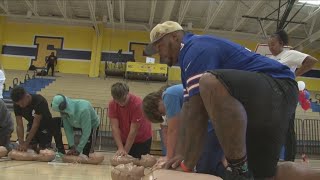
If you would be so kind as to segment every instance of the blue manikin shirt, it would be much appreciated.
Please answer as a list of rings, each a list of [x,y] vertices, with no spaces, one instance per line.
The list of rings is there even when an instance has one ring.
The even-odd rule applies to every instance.
[[[182,108],[183,102],[184,89],[182,84],[178,84],[170,87],[165,90],[162,96],[163,102],[165,106],[166,110],[166,115],[167,119],[169,119],[175,116],[180,112]],[[208,132],[213,131],[213,127],[209,119],[208,124]]]
[[[287,66],[262,55],[255,53],[240,45],[224,39],[213,36],[205,35],[195,35],[188,32],[184,37],[180,53],[178,62],[181,68],[181,77],[184,88],[184,100],[185,100],[199,93],[199,80],[202,74],[209,70],[224,69],[231,69],[264,73],[275,78],[284,78],[295,79],[294,75]]]

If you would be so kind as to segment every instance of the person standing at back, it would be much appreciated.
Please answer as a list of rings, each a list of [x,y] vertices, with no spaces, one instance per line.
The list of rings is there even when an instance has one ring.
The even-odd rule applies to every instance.
[[[49,72],[50,68],[52,72],[52,76],[54,76],[54,69],[57,64],[57,56],[55,56],[54,52],[51,52],[50,56],[46,59],[47,68],[47,72],[49,75]]]
[[[284,50],[284,46],[287,46],[289,43],[289,39],[288,35],[284,30],[280,30],[272,35],[271,36],[268,41],[269,49],[272,54],[270,58],[276,60],[281,63],[288,66],[293,73],[297,76],[300,76],[307,72],[311,70],[317,62],[317,59],[307,54],[294,50]],[[291,118],[288,131],[286,138],[285,145],[285,161],[294,161],[296,153],[296,137],[294,127],[295,112]]]
[[[4,71],[1,64],[0,65],[0,99],[3,99],[3,93],[5,80],[6,80]]]
[[[126,84],[118,82],[112,85],[111,90],[111,94],[114,99],[110,101],[108,114],[111,122],[113,136],[118,148],[116,155],[124,155],[128,154],[136,158],[141,158],[141,155],[149,154],[150,152],[152,140],[152,132],[151,123],[143,116],[142,109],[142,99],[130,93],[129,92],[129,88]]]
[[[274,59],[283,64],[288,66],[292,72],[294,72],[296,76],[300,76],[307,72],[311,70],[318,61],[317,59],[307,54],[294,50],[284,50],[284,46],[288,46],[289,42],[289,38],[287,33],[283,30],[281,30],[271,35],[271,36],[268,41],[269,49],[272,54],[270,58]]]

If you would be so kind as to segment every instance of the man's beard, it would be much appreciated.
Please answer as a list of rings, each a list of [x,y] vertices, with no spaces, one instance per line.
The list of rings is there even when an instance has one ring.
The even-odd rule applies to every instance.
[[[166,57],[167,58],[160,58],[160,63],[162,63],[167,64],[170,68],[173,64],[172,60],[170,60],[170,59]]]
[[[164,63],[168,65],[170,67],[174,65],[174,59],[172,55],[172,53],[176,52],[175,51],[174,48],[175,50],[173,43],[169,42],[168,44],[169,54],[168,52],[169,56],[168,56],[164,58],[161,58],[160,56],[160,63]],[[171,56],[169,55],[171,54]]]

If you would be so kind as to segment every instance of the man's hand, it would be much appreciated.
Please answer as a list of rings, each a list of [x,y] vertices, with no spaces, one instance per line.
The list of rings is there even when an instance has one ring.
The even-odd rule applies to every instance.
[[[182,169],[180,165],[175,169],[175,171],[179,171],[184,172],[184,170]]]
[[[164,168],[164,167],[168,160],[169,159],[165,156],[166,157],[161,157],[157,160],[156,164],[152,167],[153,172],[155,170]]]
[[[119,149],[118,149],[116,153],[117,156],[123,156],[127,155],[127,153],[125,149],[123,148]]]
[[[112,133],[115,141],[118,148],[118,151],[116,153],[117,156],[121,155],[122,156],[127,154],[127,153],[124,148],[121,138],[119,126],[119,122],[118,119],[114,118],[111,118],[110,121],[112,129]]]
[[[76,146],[72,146],[68,152],[67,151],[67,155],[72,155],[77,156],[81,153],[77,151],[75,147]]]
[[[17,147],[18,152],[19,151],[25,151],[23,152],[27,151],[29,145],[30,144],[24,141],[18,144],[20,145]]]
[[[171,159],[169,159],[165,164],[165,168],[167,169],[172,169],[170,168],[175,169],[181,166],[180,165],[180,164],[183,160],[184,159],[182,155],[176,155],[176,156]]]
[[[124,148],[125,151],[128,152],[129,152],[132,147],[132,145],[133,145],[137,134],[141,124],[140,123],[136,123],[132,122],[130,126],[130,130],[127,138],[126,141]]]

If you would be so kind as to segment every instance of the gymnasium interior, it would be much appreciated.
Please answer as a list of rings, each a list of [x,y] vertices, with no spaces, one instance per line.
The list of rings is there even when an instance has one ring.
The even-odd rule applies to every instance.
[[[103,163],[99,165],[71,164],[67,165],[39,162],[9,161],[8,159],[0,159],[0,179],[6,180],[17,179],[31,180],[44,179],[92,179],[101,180],[111,179],[110,173],[112,168],[109,161],[117,149],[112,134],[108,113],[108,104],[112,99],[110,90],[113,83],[120,82],[126,82],[130,88],[130,92],[142,98],[152,92],[169,83],[181,83],[181,71],[179,66],[170,67],[161,63],[159,55],[149,56],[144,55],[144,49],[150,41],[149,33],[156,24],[169,20],[175,21],[181,24],[185,30],[199,35],[208,34],[228,39],[258,53],[268,56],[268,47],[267,42],[269,35],[275,32],[278,26],[282,25],[289,35],[290,39],[290,48],[306,53],[320,60],[320,1],[284,0],[269,1],[261,0],[128,0],[0,0],[0,38],[1,50],[0,61],[1,67],[5,73],[5,81],[3,93],[3,99],[11,112],[14,121],[13,103],[9,95],[14,86],[22,86],[31,94],[40,94],[51,104],[52,98],[57,94],[62,94],[71,98],[88,100],[96,110],[101,120],[95,150],[105,156]],[[314,169],[320,170],[320,61],[312,70],[295,80],[304,82],[310,94],[310,109],[304,110],[299,104],[296,110],[295,127],[297,142],[297,150],[296,161],[304,163]],[[162,156],[162,144],[159,124],[152,124],[153,131],[151,153],[155,156]],[[50,72],[46,72],[45,60],[52,52],[56,53],[58,60],[53,77]],[[18,140],[15,130],[11,138],[12,143]],[[51,110],[53,117],[57,117],[61,115]],[[63,141],[67,148],[67,139],[63,133]]]

